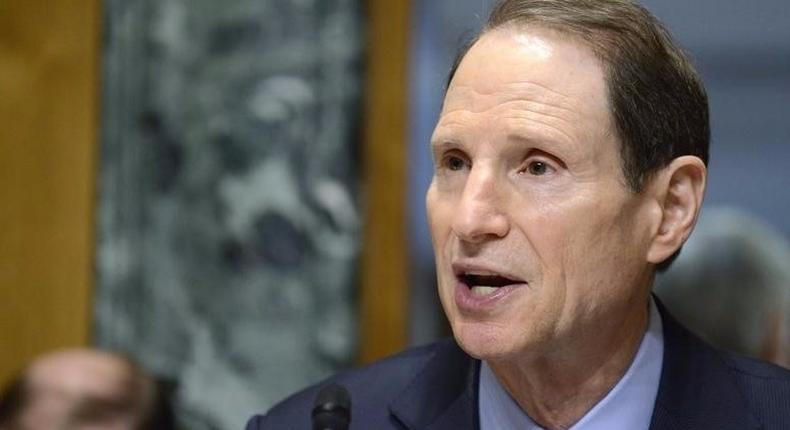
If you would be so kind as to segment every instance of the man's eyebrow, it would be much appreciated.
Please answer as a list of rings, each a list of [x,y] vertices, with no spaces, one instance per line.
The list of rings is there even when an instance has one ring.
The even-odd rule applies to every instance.
[[[439,138],[431,140],[430,145],[431,149],[435,152],[461,148],[461,144],[456,141],[452,139],[446,139],[441,137]]]
[[[547,145],[564,148],[571,146],[576,140],[564,130],[545,123],[540,123],[544,127],[542,132],[535,132],[529,128],[519,127],[518,126],[509,128],[506,135],[506,139],[511,142]]]

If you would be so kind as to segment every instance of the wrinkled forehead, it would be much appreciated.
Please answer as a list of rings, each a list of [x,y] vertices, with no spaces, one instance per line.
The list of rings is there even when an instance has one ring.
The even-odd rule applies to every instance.
[[[601,60],[586,43],[576,36],[548,28],[537,26],[518,25],[502,27],[485,32],[471,47],[461,61],[448,88],[443,105],[443,114],[460,110],[482,111],[509,102],[525,101],[541,103],[570,111],[580,119],[586,119],[602,124],[608,129],[611,123],[609,101],[604,68]]]
[[[484,32],[463,56],[447,91],[473,83],[476,88],[482,92],[488,92],[500,84],[528,79],[551,86],[560,82],[568,93],[586,96],[595,95],[597,100],[606,102],[606,87],[603,61],[596,55],[591,47],[579,37],[569,33],[538,25],[508,25]]]

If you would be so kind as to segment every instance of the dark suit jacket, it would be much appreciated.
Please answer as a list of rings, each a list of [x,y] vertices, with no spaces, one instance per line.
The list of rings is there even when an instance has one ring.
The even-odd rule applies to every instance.
[[[423,429],[442,430],[479,430],[478,401],[478,382],[479,362],[462,351],[453,340],[445,340],[423,347],[413,349],[366,367],[337,375],[322,383],[299,392],[272,408],[266,415],[252,417],[246,430],[311,430],[310,413],[318,389],[329,382],[340,383],[350,391],[352,400],[351,430]],[[721,430],[790,430],[790,371],[762,362],[715,350],[682,327],[659,305],[663,320],[664,336],[664,363],[650,430],[710,429]]]

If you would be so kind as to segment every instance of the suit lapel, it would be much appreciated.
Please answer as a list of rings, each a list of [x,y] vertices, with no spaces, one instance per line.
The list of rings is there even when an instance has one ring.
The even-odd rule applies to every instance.
[[[664,340],[664,359],[659,388],[650,429],[655,430],[675,430],[709,428],[715,428],[719,430],[736,430],[759,429],[761,424],[746,408],[746,401],[739,389],[723,356],[690,333],[672,318],[662,304],[656,299],[663,320]]]
[[[741,393],[723,356],[690,333],[672,318],[660,301],[655,298],[663,320],[664,342],[664,359],[658,394],[649,430],[690,430],[714,427],[718,430],[759,430],[762,424],[748,411],[746,400]],[[409,430],[479,430],[478,388],[479,380],[479,361],[473,359],[461,350],[453,340],[449,339],[438,343],[435,353],[421,371],[390,405],[390,413]]]
[[[390,412],[409,430],[479,430],[478,403],[478,383],[479,361],[473,359],[461,350],[453,340],[446,340],[439,343],[434,354],[422,370],[390,405]]]

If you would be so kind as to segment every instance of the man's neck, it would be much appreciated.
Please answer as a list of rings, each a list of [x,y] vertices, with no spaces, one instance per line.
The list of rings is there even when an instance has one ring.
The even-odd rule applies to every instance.
[[[571,348],[562,348],[570,353],[561,352],[527,360],[487,361],[499,381],[518,404],[536,423],[547,429],[567,429],[578,421],[613,388],[626,372],[635,356],[648,325],[648,306],[640,306],[620,321],[608,321],[607,327],[600,327],[595,332],[580,334]]]

